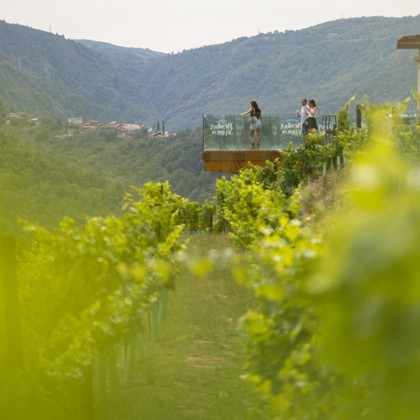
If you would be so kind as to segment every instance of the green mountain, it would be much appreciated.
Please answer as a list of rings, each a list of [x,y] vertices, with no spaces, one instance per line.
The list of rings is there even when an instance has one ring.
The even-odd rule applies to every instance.
[[[26,27],[0,22],[0,100],[5,107],[18,111],[24,111],[40,115],[52,115],[63,120],[70,116],[81,116],[87,119],[112,120],[118,119],[155,126],[156,122],[164,120],[169,131],[176,131],[200,126],[203,113],[233,114],[246,110],[252,97],[258,100],[265,114],[291,116],[299,105],[299,99],[304,96],[315,98],[322,114],[336,113],[353,94],[359,99],[366,95],[371,102],[399,101],[409,96],[411,91],[416,89],[417,73],[413,58],[418,51],[396,50],[397,40],[403,36],[417,34],[420,26],[420,15],[414,17],[394,18],[379,17],[342,19],[296,31],[276,32],[236,39],[226,43],[189,50],[176,54],[163,54],[140,48],[127,48],[85,40],[77,41]]]

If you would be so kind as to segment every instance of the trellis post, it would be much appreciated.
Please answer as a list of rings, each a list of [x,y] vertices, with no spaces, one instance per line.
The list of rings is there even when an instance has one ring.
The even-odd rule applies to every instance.
[[[0,239],[0,284],[2,285],[4,301],[6,342],[7,346],[7,368],[23,368],[23,353],[21,329],[18,290],[16,262],[16,242],[14,236],[2,236]]]

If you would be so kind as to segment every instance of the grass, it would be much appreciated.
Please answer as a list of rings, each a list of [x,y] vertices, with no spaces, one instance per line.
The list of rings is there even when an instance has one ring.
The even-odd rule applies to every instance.
[[[214,272],[204,277],[198,278],[185,271],[178,283],[176,291],[170,294],[166,319],[157,342],[148,344],[149,356],[147,360],[137,362],[132,379],[125,383],[119,395],[108,395],[107,402],[96,410],[96,420],[121,420],[146,419],[150,420],[203,419],[255,420],[269,417],[259,403],[259,399],[253,392],[249,384],[240,379],[246,357],[243,338],[237,328],[237,323],[248,307],[255,305],[251,292],[234,283],[228,268],[220,268]],[[223,250],[231,245],[226,235],[192,235],[188,248],[188,254],[198,256],[207,254],[212,249]]]

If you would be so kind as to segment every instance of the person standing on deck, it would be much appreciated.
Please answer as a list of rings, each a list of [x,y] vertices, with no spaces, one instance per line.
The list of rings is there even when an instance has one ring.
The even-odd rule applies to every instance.
[[[308,132],[310,133],[314,133],[318,132],[317,116],[318,112],[318,107],[314,99],[310,99],[308,102],[308,106],[307,110],[308,114],[308,120],[307,118],[308,124]]]
[[[249,137],[250,141],[251,149],[259,149],[261,142],[261,129],[262,125],[261,118],[261,110],[258,105],[257,101],[254,99],[250,101],[250,108],[246,111],[240,115],[250,115],[250,126]],[[254,138],[255,132],[257,135],[257,143],[255,143]]]
[[[300,117],[301,133],[305,137],[308,133],[308,120],[307,122],[308,116],[308,105],[307,99],[303,98],[302,100],[301,98],[301,109],[295,112],[298,117]]]

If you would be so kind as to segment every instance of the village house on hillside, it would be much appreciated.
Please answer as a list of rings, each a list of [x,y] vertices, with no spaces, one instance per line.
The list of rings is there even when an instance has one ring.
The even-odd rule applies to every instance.
[[[117,138],[124,138],[136,136],[140,131],[140,137],[159,138],[172,138],[176,137],[176,134],[166,132],[164,122],[162,124],[162,130],[160,130],[160,122],[157,123],[157,129],[155,130],[145,124],[139,124],[120,122],[114,121],[106,123],[101,123],[96,120],[91,120],[84,122],[82,117],[71,117],[67,119],[69,125],[84,130],[113,130],[117,132]]]
[[[19,122],[25,123],[33,125],[40,125],[41,123],[40,119],[36,117],[31,116],[23,112],[11,112],[6,115],[5,123],[8,125],[14,122],[18,123]]]
[[[148,125],[114,121],[106,123],[102,123],[97,120],[92,120],[84,121],[83,117],[77,116],[79,117],[67,117],[67,133],[59,134],[53,137],[57,138],[72,137],[77,130],[88,131],[96,131],[107,130],[110,132],[114,131],[117,138],[147,138],[154,139],[163,138],[167,139],[176,137],[176,134],[165,131],[165,126],[163,122],[161,131],[159,122],[155,130]],[[7,125],[31,125],[35,126],[43,124],[42,123],[41,119],[22,112],[9,112],[4,119],[4,123]]]

